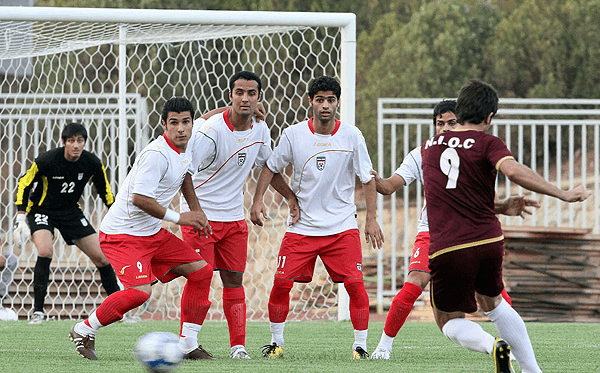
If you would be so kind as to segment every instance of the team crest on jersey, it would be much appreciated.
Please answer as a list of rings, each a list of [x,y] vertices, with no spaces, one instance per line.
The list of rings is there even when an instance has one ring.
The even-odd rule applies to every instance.
[[[245,162],[246,157],[246,153],[238,153],[238,158],[237,160],[238,166],[242,166]]]
[[[78,180],[82,180],[83,179],[84,173],[78,173]]]
[[[357,270],[362,272],[362,264],[361,262],[357,262],[356,265]]]
[[[322,156],[316,158],[316,162],[317,170],[322,171],[324,170],[326,162],[326,157]]]

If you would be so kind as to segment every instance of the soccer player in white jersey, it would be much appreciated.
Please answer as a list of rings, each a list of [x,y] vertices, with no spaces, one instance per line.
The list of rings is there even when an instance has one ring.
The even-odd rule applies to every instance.
[[[340,122],[335,117],[340,101],[341,87],[333,77],[322,76],[312,81],[308,90],[309,101],[313,115],[309,120],[298,123],[284,130],[278,145],[262,170],[258,182],[251,212],[253,224],[262,225],[262,218],[267,216],[263,200],[264,193],[274,174],[281,173],[290,162],[293,166],[293,191],[296,195],[300,208],[300,217],[287,230],[281,244],[275,278],[268,305],[272,339],[270,345],[264,346],[263,353],[265,357],[282,356],[284,343],[283,332],[289,308],[289,294],[294,282],[311,282],[317,255],[321,258],[334,282],[343,282],[350,297],[350,315],[354,329],[353,359],[368,358],[366,342],[369,316],[369,300],[364,286],[362,270],[362,254],[360,236],[356,220],[356,208],[354,201],[355,178],[358,177],[363,185],[367,209],[365,229],[366,242],[379,249],[383,244],[383,234],[376,220],[376,197],[375,182],[370,173],[372,166],[364,139],[359,129],[352,125]]]
[[[248,229],[244,214],[244,186],[253,166],[263,167],[271,152],[271,141],[270,132],[264,120],[258,120],[254,115],[259,104],[262,86],[259,76],[250,71],[240,71],[231,77],[229,83],[231,107],[205,121],[201,118],[195,122],[192,138],[188,146],[193,152],[193,167],[197,171],[192,178],[196,195],[210,223],[213,234],[207,237],[199,236],[191,226],[181,226],[183,240],[194,248],[220,275],[223,285],[223,309],[228,323],[230,338],[231,358],[250,359],[245,347],[246,325],[246,305],[243,279],[247,258]],[[288,203],[297,210],[297,202],[293,193],[281,176],[277,174],[272,183],[277,190],[288,198]],[[190,211],[186,201],[182,198],[181,211]]]
[[[165,132],[142,150],[121,187],[114,203],[100,225],[100,245],[104,253],[115,269],[124,289],[111,294],[102,303],[86,320],[73,326],[70,331],[70,338],[76,345],[78,353],[85,358],[96,361],[95,337],[98,330],[121,319],[124,313],[141,305],[150,297],[153,279],[166,282],[183,275],[187,280],[181,299],[181,318],[180,347],[188,359],[215,359],[198,344],[197,337],[211,303],[208,299],[213,268],[192,248],[173,234],[161,227],[163,219],[181,225],[189,225],[206,234],[210,234],[210,226],[194,194],[191,178],[193,172],[191,155],[186,148],[192,132],[194,108],[188,99],[175,96],[164,104],[161,117]],[[169,205],[179,190],[184,194],[192,210],[181,214],[169,209]]]
[[[408,275],[402,288],[394,298],[387,316],[383,332],[379,343],[372,355],[372,359],[378,359],[389,360],[392,349],[393,340],[406,320],[417,300],[431,279],[429,267],[429,228],[426,205],[424,206],[417,224],[417,233],[409,265]],[[387,195],[394,193],[402,187],[410,185],[413,181],[418,180],[423,184],[421,146],[417,146],[406,156],[400,166],[391,177],[382,180],[375,171],[371,172],[375,176],[377,191],[382,194]],[[453,130],[456,126],[456,100],[443,100],[434,107],[433,114],[433,119],[436,135]],[[497,201],[495,205],[496,212],[508,215],[518,215],[531,214],[527,207],[540,207],[539,202],[519,196]],[[511,299],[504,288],[501,294],[506,301],[511,304]]]

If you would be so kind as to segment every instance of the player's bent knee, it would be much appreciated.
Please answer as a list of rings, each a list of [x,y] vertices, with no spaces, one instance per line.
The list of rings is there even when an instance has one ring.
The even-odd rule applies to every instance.
[[[406,281],[414,284],[418,286],[419,286],[423,291],[431,279],[431,275],[429,273],[421,271],[411,271],[408,275]]]

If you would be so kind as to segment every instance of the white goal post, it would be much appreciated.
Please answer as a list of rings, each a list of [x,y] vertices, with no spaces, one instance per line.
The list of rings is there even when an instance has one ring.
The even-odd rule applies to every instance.
[[[11,232],[16,212],[14,204],[17,179],[38,154],[60,145],[60,130],[70,120],[85,124],[90,135],[86,148],[99,156],[106,165],[113,191],[117,192],[139,150],[162,132],[159,119],[162,102],[176,94],[190,98],[199,113],[227,104],[228,77],[238,70],[252,70],[262,77],[264,102],[268,112],[267,119],[275,145],[284,128],[309,116],[306,94],[307,84],[318,75],[330,75],[339,78],[342,88],[340,119],[351,124],[355,119],[356,23],[354,14],[338,13],[258,12],[226,11],[25,7],[0,7],[0,127],[2,143],[0,209],[5,212],[0,218],[0,228],[5,238],[1,249],[14,252],[19,257],[19,266],[8,292],[1,300],[1,306],[15,309],[21,319],[30,316],[33,297],[32,275],[37,255],[32,242],[17,248],[12,241]],[[58,319],[86,317],[104,299],[104,292],[93,264],[74,247],[67,246],[57,233],[45,313]],[[286,204],[270,190],[265,198],[272,217],[263,229],[256,229],[249,224],[249,260],[244,282],[248,307],[248,319],[266,321],[268,296],[272,283],[278,246],[285,230]],[[312,283],[295,286],[291,294],[290,320],[339,320],[348,318],[347,296],[338,301],[338,287],[331,283],[320,262]],[[158,285],[151,299],[135,312],[147,319],[178,319],[178,304],[183,282],[176,280],[166,285]],[[106,210],[88,187],[81,201],[84,212],[97,228]],[[222,321],[220,279],[214,275],[209,319]],[[256,171],[244,189],[248,207],[257,175]],[[176,233],[179,227],[168,225]]]

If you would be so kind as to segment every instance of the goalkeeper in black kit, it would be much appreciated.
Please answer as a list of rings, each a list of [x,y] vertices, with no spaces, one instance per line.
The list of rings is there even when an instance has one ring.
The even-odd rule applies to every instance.
[[[87,131],[83,125],[76,123],[69,123],[63,130],[61,135],[63,146],[41,154],[35,160],[24,175],[19,178],[16,202],[18,214],[16,219],[17,223],[13,233],[16,244],[24,244],[30,234],[39,255],[34,270],[34,311],[30,318],[29,324],[40,324],[45,319],[44,302],[47,291],[53,248],[54,228],[58,229],[67,244],[76,246],[89,257],[99,270],[102,284],[108,294],[118,291],[119,287],[114,270],[100,248],[97,232],[84,215],[79,204],[79,200],[89,180],[95,185],[98,194],[106,206],[110,207],[114,200],[104,166],[98,157],[84,149],[87,138]]]

